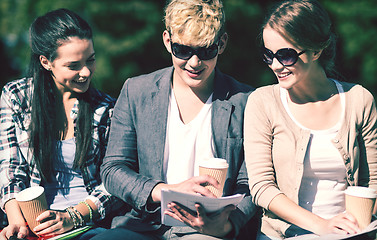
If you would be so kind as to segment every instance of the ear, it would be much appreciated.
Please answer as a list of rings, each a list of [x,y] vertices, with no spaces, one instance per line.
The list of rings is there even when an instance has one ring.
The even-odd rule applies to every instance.
[[[39,59],[41,64],[47,71],[51,71],[52,64],[51,63],[45,56],[41,55],[40,55]]]
[[[167,30],[165,30],[162,35],[164,46],[165,44],[165,47],[169,53],[171,53],[170,34]]]
[[[313,54],[313,61],[314,61],[318,60],[321,55],[323,50],[318,50],[320,51],[314,51]]]
[[[219,41],[219,54],[222,54],[224,51],[226,47],[228,39],[228,36],[226,32],[221,36],[221,37]]]

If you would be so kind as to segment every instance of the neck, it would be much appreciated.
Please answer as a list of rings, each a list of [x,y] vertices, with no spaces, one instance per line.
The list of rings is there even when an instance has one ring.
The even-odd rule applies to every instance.
[[[204,103],[208,100],[209,96],[212,94],[214,87],[214,77],[215,73],[213,71],[213,73],[204,83],[204,84],[197,86],[190,86],[184,82],[185,81],[180,80],[173,75],[172,87],[173,87],[175,94],[194,95]]]
[[[315,73],[300,81],[301,84],[298,84],[290,89],[288,89],[289,96],[291,101],[298,104],[302,104],[310,102],[325,101],[330,98],[338,92],[336,86],[332,80],[328,79],[325,73],[321,67],[321,70],[315,72]]]

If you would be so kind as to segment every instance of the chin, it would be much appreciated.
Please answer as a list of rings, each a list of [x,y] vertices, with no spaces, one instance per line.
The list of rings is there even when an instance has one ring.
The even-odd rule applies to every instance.
[[[88,91],[89,87],[89,86],[85,88],[76,89],[78,88],[72,90],[75,91],[73,92],[80,94],[82,94]]]

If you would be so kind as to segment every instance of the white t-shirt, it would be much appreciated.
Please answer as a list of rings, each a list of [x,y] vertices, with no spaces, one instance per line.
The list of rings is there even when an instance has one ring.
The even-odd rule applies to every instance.
[[[342,114],[338,123],[330,129],[322,130],[310,130],[311,134],[304,161],[304,171],[299,193],[299,205],[304,208],[317,215],[326,219],[332,218],[345,210],[344,199],[344,191],[347,187],[346,176],[346,170],[344,162],[341,155],[332,142],[339,130],[343,119],[345,108],[345,99],[343,87],[335,80],[341,100],[342,110]],[[300,124],[293,116],[289,109],[287,101],[287,90],[281,87],[281,99],[286,110],[293,121],[302,129],[308,129]]]
[[[214,157],[214,148],[211,124],[212,100],[212,94],[194,119],[186,124],[183,123],[180,117],[179,109],[172,89],[169,106],[168,115],[164,159],[164,165],[163,169],[166,183],[171,184],[179,183],[199,174],[199,170],[198,163],[204,159]]]

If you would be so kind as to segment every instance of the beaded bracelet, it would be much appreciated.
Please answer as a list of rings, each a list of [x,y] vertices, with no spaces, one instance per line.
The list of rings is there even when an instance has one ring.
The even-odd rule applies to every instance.
[[[85,225],[85,223],[81,215],[78,211],[78,210],[73,207],[68,207],[64,210],[66,210],[70,216],[73,222],[73,228],[75,229],[79,227],[81,227]]]
[[[80,212],[74,207],[72,207],[73,210],[77,217],[78,217],[79,221],[79,227],[81,227],[85,225],[85,222]]]
[[[79,204],[82,203],[86,205],[89,211],[89,222],[92,222],[93,218],[93,213],[92,209],[89,204],[85,201],[81,201],[80,203],[79,201]]]
[[[71,208],[73,207],[69,207],[64,210],[68,213],[72,220],[74,226],[73,227],[75,230],[78,226],[78,221],[77,217],[74,212],[73,212]]]

